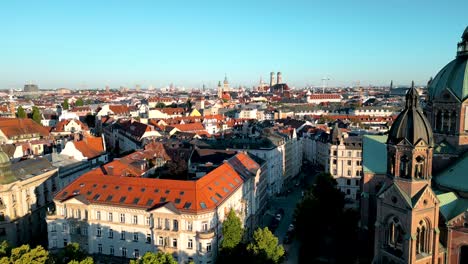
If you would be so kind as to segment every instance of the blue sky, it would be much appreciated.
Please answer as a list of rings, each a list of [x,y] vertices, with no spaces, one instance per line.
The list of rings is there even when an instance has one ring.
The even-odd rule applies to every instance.
[[[199,87],[204,83],[212,87],[227,74],[231,84],[251,86],[257,84],[261,75],[266,80],[270,71],[283,71],[283,79],[293,86],[320,85],[322,76],[330,76],[330,85],[375,84],[387,84],[392,80],[397,84],[408,84],[414,79],[416,83],[424,83],[455,56],[457,43],[468,22],[468,0],[417,0],[367,1],[361,0],[251,1],[110,1],[0,1],[0,88],[19,88],[29,81],[38,83],[41,88],[102,88],[109,83],[110,87],[143,85],[165,86],[172,82],[177,86]]]

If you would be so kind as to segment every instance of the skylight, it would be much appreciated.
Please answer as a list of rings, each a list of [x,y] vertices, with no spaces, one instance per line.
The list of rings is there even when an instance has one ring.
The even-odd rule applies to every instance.
[[[175,204],[180,204],[181,200],[180,198],[176,198],[175,200]]]
[[[97,187],[97,184],[93,184],[93,188]]]
[[[102,188],[105,189],[107,188],[107,185],[103,185]]]
[[[120,186],[115,186],[115,189],[118,190],[120,189]]]
[[[204,202],[200,202],[200,206],[202,209],[206,209],[207,207],[205,203]]]
[[[119,201],[121,203],[122,203],[126,200],[126,196],[122,196]]]
[[[106,199],[107,202],[111,201],[113,197],[113,195],[109,195]]]
[[[141,192],[145,192],[146,188],[141,188]]]
[[[159,192],[159,189],[155,189],[154,192],[157,193]]]
[[[183,207],[185,209],[189,209],[190,208],[192,203],[190,202],[186,202]]]
[[[186,192],[182,191],[181,190],[180,195],[184,195],[184,193]]]
[[[94,201],[98,200],[100,198],[100,194],[96,194],[93,198]]]
[[[220,198],[223,198],[220,194],[216,192],[215,194],[218,198],[222,199]]]
[[[170,192],[170,190],[166,190],[165,193],[165,194],[169,194]]]
[[[234,188],[234,185],[232,183],[228,183],[229,186],[233,188]]]
[[[130,185],[130,187],[128,187],[128,191],[131,191],[133,189]]]
[[[134,206],[135,205],[138,204],[138,203],[140,199],[141,198],[135,198],[133,201]]]
[[[146,204],[147,206],[151,206],[153,204],[154,200],[153,199],[149,199]]]
[[[214,184],[217,186],[219,186],[219,182],[215,181]]]
[[[240,182],[238,178],[234,178],[234,179],[237,183],[241,183]]]
[[[161,197],[160,200],[160,202],[165,202],[166,201],[166,197]]]
[[[210,198],[214,203],[218,203],[217,199],[212,196]]]
[[[223,191],[227,193],[229,193],[229,190],[225,187],[223,187]]]
[[[92,194],[92,191],[88,191],[87,194],[88,196]]]
[[[62,197],[65,197],[68,193],[66,190],[62,195]]]

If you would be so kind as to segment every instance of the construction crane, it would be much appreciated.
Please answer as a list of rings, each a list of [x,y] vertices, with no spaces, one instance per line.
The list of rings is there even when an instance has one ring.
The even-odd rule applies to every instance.
[[[325,93],[325,89],[327,85],[327,81],[331,80],[330,79],[329,77],[323,77],[322,80],[322,91],[323,95]]]

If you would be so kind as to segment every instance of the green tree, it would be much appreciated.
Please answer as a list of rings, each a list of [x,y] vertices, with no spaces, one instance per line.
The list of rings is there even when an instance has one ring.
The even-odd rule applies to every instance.
[[[188,99],[186,103],[187,112],[188,110],[189,112],[192,108],[192,103],[191,99]]]
[[[158,102],[155,107],[158,108],[165,108],[166,106],[164,103],[160,102]]]
[[[64,101],[62,105],[62,106],[64,110],[68,110],[69,108],[69,104],[68,99],[64,99]]]
[[[164,253],[160,251],[156,253],[150,252],[146,252],[143,256],[142,258],[136,260],[132,260],[131,259],[130,264],[177,264],[177,262],[173,257],[172,255],[168,253]]]
[[[285,252],[283,247],[278,244],[278,238],[266,227],[262,229],[260,228],[255,231],[253,237],[253,242],[248,245],[247,249],[254,257],[254,261],[257,263],[280,263],[283,257]]]
[[[41,119],[42,119],[40,110],[35,106],[32,109],[32,118],[36,123],[41,124]]]
[[[231,209],[227,217],[224,221],[222,225],[222,229],[223,239],[221,243],[221,250],[232,250],[237,247],[242,240],[243,232],[242,223],[240,219],[235,213],[233,209]]]
[[[80,98],[76,100],[75,105],[76,106],[83,106],[84,104],[84,102],[82,98]]]
[[[17,110],[17,117],[20,118],[26,118],[27,116],[27,115],[23,107],[21,106],[19,106]]]
[[[5,263],[22,263],[39,264],[43,264],[47,262],[49,258],[49,253],[41,246],[37,246],[36,248],[32,249],[31,249],[29,245],[22,245],[22,246],[12,249],[10,259],[9,257],[9,262],[3,262]],[[7,259],[3,258],[2,261],[6,260]]]
[[[10,253],[11,249],[7,241],[5,240],[0,243],[0,257],[8,256]]]
[[[80,261],[76,260],[73,260],[68,263],[69,264],[94,264],[94,261],[92,257],[88,257]]]

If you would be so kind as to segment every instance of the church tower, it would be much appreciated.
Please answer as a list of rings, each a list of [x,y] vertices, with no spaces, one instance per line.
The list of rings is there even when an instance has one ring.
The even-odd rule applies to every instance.
[[[223,88],[221,84],[221,81],[218,82],[217,90],[217,94],[219,99],[221,99],[223,94]]]
[[[431,187],[433,150],[434,142],[432,129],[419,104],[419,96],[413,85],[406,95],[406,102],[404,110],[398,116],[390,129],[387,141],[387,168],[388,184],[382,188],[378,194],[377,205],[377,214],[375,228],[374,263],[428,263],[432,264],[441,263],[439,257],[439,231],[438,227],[439,215],[439,201]]]

